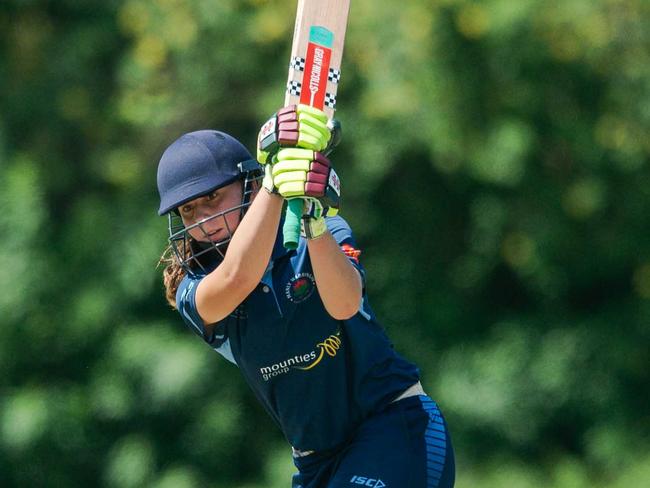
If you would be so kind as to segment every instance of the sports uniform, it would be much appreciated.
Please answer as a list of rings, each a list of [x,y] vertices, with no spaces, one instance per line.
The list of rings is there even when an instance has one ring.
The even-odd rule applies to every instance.
[[[298,469],[291,485],[295,488],[383,487],[398,488],[451,488],[454,483],[454,455],[446,424],[436,404],[422,391],[417,367],[396,353],[370,307],[365,290],[365,272],[358,259],[359,253],[349,225],[339,216],[319,217],[321,224],[310,224],[314,232],[332,234],[335,255],[337,243],[362,280],[361,300],[356,313],[346,320],[337,320],[328,313],[319,292],[306,238],[300,239],[297,250],[284,249],[281,220],[274,243],[268,239],[269,262],[259,261],[260,281],[231,314],[213,324],[205,324],[196,308],[198,284],[229,258],[225,250],[233,236],[216,243],[209,240],[212,234],[207,222],[233,212],[244,214],[252,199],[251,175],[257,174],[247,150],[228,135],[213,130],[186,134],[167,149],[159,165],[158,184],[161,197],[160,215],[168,214],[170,221],[170,244],[186,272],[178,284],[174,302],[186,325],[222,356],[237,366],[261,403],[278,425],[292,447],[294,463]],[[191,225],[179,222],[178,208],[191,200],[237,180],[239,172],[242,183],[242,204]],[[293,165],[292,152],[284,165]],[[319,156],[318,161],[328,165],[328,161]]]
[[[359,312],[349,320],[336,321],[327,314],[319,297],[304,239],[295,252],[283,248],[280,231],[270,263],[260,284],[234,313],[207,331],[195,309],[193,297],[201,275],[184,278],[177,292],[178,309],[187,325],[221,355],[238,366],[257,397],[277,423],[296,452],[295,461],[301,473],[296,476],[293,486],[307,488],[325,486],[388,486],[392,487],[451,486],[438,484],[444,473],[453,473],[453,457],[445,425],[434,403],[423,394],[391,403],[420,379],[417,368],[396,353],[372,312],[365,294]],[[356,245],[349,227],[341,217],[326,218],[328,228],[339,244],[346,250],[354,267],[366,275],[355,254]],[[335,474],[333,484],[323,485],[321,481]]]

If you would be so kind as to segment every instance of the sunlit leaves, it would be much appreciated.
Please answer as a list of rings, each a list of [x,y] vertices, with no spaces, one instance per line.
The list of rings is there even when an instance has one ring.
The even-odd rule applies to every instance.
[[[442,362],[436,390],[442,392],[447,408],[478,428],[491,428],[515,444],[527,443],[537,436],[544,425],[550,412],[563,406],[572,396],[581,394],[575,390],[577,378],[574,370],[585,364],[585,331],[553,329],[553,324],[549,324],[549,331],[539,334],[530,325],[521,321],[499,324],[488,342],[468,348],[460,347],[450,352]]]
[[[569,188],[564,198],[564,205],[565,209],[570,216],[577,219],[585,219],[590,217],[596,212],[603,207],[606,202],[605,195],[605,189],[603,183],[595,179],[585,179],[577,182]]]
[[[132,435],[118,441],[109,454],[106,465],[105,480],[107,486],[118,488],[127,488],[141,486],[146,482],[150,481],[154,470],[155,454],[153,447],[148,439],[139,435]]]
[[[205,353],[210,351],[199,343],[175,342],[173,334],[160,326],[140,325],[127,330],[116,339],[112,355],[124,373],[128,374],[130,379],[136,382],[131,386],[140,388],[153,409],[163,408],[169,403],[180,403],[184,397],[201,388],[203,373],[210,367],[217,367],[209,364]]]
[[[2,403],[2,413],[0,421],[0,431],[2,435],[2,442],[6,448],[20,450],[28,447],[40,439],[46,428],[49,418],[47,404],[47,398],[44,391],[35,389],[24,390],[5,396]]]
[[[478,144],[471,160],[471,172],[478,178],[484,181],[506,186],[513,186],[519,183],[524,176],[526,163],[529,159],[529,155],[534,147],[534,133],[532,129],[520,121],[512,120],[505,120],[496,123],[485,140]]]
[[[352,0],[339,97],[344,139],[331,158],[343,180],[342,215],[352,223],[367,271],[370,300],[400,353],[418,360],[427,390],[439,401],[449,420],[459,459],[458,486],[589,488],[642,486],[648,477],[647,383],[647,336],[650,319],[650,52],[647,47],[650,4],[642,0]],[[0,485],[29,486],[46,476],[51,485],[72,486],[100,481],[109,486],[273,488],[286,485],[294,466],[278,431],[255,401],[238,373],[183,326],[164,301],[157,260],[165,245],[165,221],[156,216],[155,166],[164,148],[185,131],[210,127],[230,131],[252,149],[258,125],[282,104],[295,3],[284,0],[116,0],[105,2],[7,0],[0,13],[0,103],[0,313],[0,431]]]
[[[22,309],[25,297],[35,293],[38,288],[39,273],[44,272],[41,251],[51,231],[51,227],[46,224],[46,211],[43,198],[44,184],[41,180],[37,163],[26,154],[17,154],[13,160],[5,160],[0,167],[0,181],[2,181],[2,190],[0,194],[0,232],[3,237],[0,249],[0,267],[3,271],[0,275],[0,307],[5,318],[18,317],[25,313]],[[41,242],[43,246],[32,244]]]

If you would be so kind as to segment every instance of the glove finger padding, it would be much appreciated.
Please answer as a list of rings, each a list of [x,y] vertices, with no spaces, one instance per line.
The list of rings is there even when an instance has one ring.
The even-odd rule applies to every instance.
[[[285,107],[272,116],[262,127],[259,134],[257,152],[258,160],[263,164],[269,163],[281,147],[297,147],[309,149],[315,151],[323,151],[327,146],[332,136],[328,127],[328,119],[324,112],[308,105],[300,104]]]
[[[324,196],[327,188],[329,176],[332,169],[331,170],[330,160],[320,153],[315,153],[314,158],[311,162],[305,186],[305,195],[319,198]]]
[[[301,104],[289,106],[282,109],[278,112],[277,119],[277,130],[278,134],[277,141],[280,146],[290,147],[293,146],[320,151],[326,147],[331,137],[329,129],[327,126],[327,117],[322,111],[306,105]]]
[[[319,153],[316,153],[317,157],[312,161],[305,184],[305,195],[308,197],[316,198],[325,209],[325,214],[329,216],[337,215],[340,204],[340,180],[337,174],[330,164],[329,160]]]
[[[274,181],[279,193],[285,198],[304,196],[304,188],[311,162],[314,156],[314,151],[307,149],[290,148],[288,149],[281,149],[273,159],[272,172]]]
[[[291,148],[280,150],[274,158],[274,163],[272,167],[273,179],[279,193],[285,198],[300,197],[309,197],[317,199],[324,207],[330,209],[329,215],[336,214],[339,207],[340,193],[340,181],[336,173],[331,166],[329,159],[320,153],[305,149]]]

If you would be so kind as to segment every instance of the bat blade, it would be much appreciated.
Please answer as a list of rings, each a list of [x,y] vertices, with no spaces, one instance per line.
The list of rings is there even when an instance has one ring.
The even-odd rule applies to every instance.
[[[350,0],[298,0],[297,11],[285,100],[285,106],[302,103],[322,109],[331,120],[336,109],[336,101],[338,85],[341,77],[341,62],[350,4]],[[299,199],[289,200],[283,228],[284,244],[287,249],[295,249],[298,245],[300,234],[300,221],[303,209],[303,201]]]
[[[299,0],[298,4],[285,101],[285,105],[301,103],[313,106],[322,110],[331,118],[336,108],[336,98],[341,75],[341,63],[350,4],[350,0]]]

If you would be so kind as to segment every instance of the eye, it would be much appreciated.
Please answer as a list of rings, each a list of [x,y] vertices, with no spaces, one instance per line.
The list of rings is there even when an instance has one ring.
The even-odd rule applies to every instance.
[[[213,200],[213,199],[217,198],[218,194],[218,191],[216,190],[207,195],[207,199],[209,200]]]
[[[183,205],[180,209],[182,215],[187,216],[191,215],[194,209],[193,205],[185,204],[187,205]]]

